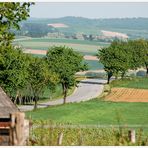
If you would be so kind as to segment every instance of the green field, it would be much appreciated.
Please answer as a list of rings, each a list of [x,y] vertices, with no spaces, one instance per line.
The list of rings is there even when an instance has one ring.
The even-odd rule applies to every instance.
[[[89,70],[99,70],[104,68],[102,64],[98,61],[86,60],[84,60],[88,65]]]
[[[148,78],[146,77],[143,78],[139,77],[140,78],[125,79],[121,80],[123,79],[113,81],[111,84],[112,87],[122,87],[131,88],[144,89],[148,89]]]
[[[20,45],[24,48],[29,49],[46,50],[48,50],[48,48],[55,45],[57,46],[61,46],[65,45],[72,48],[76,51],[77,51],[83,55],[96,55],[98,50],[101,46],[107,46],[108,44],[102,42],[90,41],[79,40],[69,39],[57,39],[39,38],[33,38],[31,39],[27,39],[16,41],[14,41],[14,44],[19,45]],[[103,69],[103,65],[97,61],[85,60],[86,63],[88,63],[89,70],[96,70]],[[43,55],[42,55],[36,55],[34,56],[43,57]]]
[[[51,120],[54,122],[61,123],[82,124],[93,124],[110,125],[108,124],[116,125],[120,124],[125,125],[130,124],[135,125],[139,124],[146,125],[148,124],[148,103],[120,103],[108,102],[100,101],[96,99],[90,101],[81,103],[76,103],[63,105],[41,109],[39,109],[36,111],[26,112],[27,116],[37,120]]]
[[[84,55],[96,55],[97,51],[101,46],[105,46],[110,45],[102,42],[90,41],[88,41],[67,39],[56,39],[40,38],[32,38],[32,39],[16,41],[14,41],[14,44],[19,45],[21,45],[23,48],[34,49],[47,50],[49,47],[54,46],[63,46],[63,45],[73,48],[74,50],[79,52],[83,54]]]
[[[71,39],[62,39],[54,38],[56,39],[46,38],[34,38],[30,39],[31,41],[32,42],[48,42],[63,43],[69,43],[80,44],[89,45],[93,45],[104,46],[109,44],[109,43],[94,41],[83,40]],[[24,40],[26,39],[22,40],[22,42],[28,42],[28,40]],[[22,35],[20,38],[24,38],[26,37],[22,37]],[[20,39],[19,38],[18,36],[16,39]]]

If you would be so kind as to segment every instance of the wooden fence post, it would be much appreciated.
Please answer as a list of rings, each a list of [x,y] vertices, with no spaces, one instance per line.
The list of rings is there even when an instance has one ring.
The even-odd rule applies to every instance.
[[[29,121],[27,120],[25,120],[25,114],[21,112],[16,112],[18,113],[14,113],[10,115],[11,120],[10,131],[9,140],[10,138],[10,145],[22,146],[26,144],[27,137],[28,139],[29,137]]]
[[[130,142],[132,143],[136,143],[136,141],[135,130],[129,130],[128,134]]]
[[[57,145],[62,145],[63,135],[62,131],[60,134],[59,132],[58,138]]]

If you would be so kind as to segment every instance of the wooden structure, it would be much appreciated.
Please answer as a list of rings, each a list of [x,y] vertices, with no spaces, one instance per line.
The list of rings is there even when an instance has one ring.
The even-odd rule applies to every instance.
[[[19,111],[19,109],[13,104],[11,100],[6,94],[0,86],[0,145],[25,145],[26,143],[26,141],[29,136],[29,121],[27,120],[25,120],[25,114]]]

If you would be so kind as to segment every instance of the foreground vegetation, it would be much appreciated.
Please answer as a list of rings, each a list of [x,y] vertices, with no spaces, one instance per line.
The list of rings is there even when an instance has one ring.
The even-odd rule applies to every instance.
[[[101,128],[82,126],[68,126],[60,124],[61,125],[56,125],[49,122],[39,122],[41,123],[37,123],[38,127],[37,128],[33,128],[30,133],[30,139],[28,145],[38,146],[36,145],[45,146],[63,145],[65,146],[69,145],[70,146],[79,146],[83,145],[92,146],[101,146],[106,145],[111,146],[122,145],[129,145],[127,146],[134,145],[148,145],[148,140],[147,135],[148,133],[140,128],[136,129],[136,143],[131,143],[128,134],[129,128],[124,128],[120,127],[114,128],[115,127],[109,128],[110,127],[105,128]]]

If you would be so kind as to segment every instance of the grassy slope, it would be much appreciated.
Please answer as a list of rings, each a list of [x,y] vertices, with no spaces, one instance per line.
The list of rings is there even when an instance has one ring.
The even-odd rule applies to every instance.
[[[122,87],[131,88],[144,89],[148,89],[148,78],[144,77],[145,78],[139,78],[141,77],[137,78],[130,79],[116,80],[111,83],[112,88],[113,87]]]
[[[118,124],[118,119],[120,120],[121,124],[147,124],[148,122],[148,117],[147,119],[148,113],[148,103],[120,103],[106,102],[95,100],[91,100],[91,101],[80,103],[68,104],[59,106],[51,107],[44,109],[40,109],[36,111],[28,112],[26,114],[34,119],[45,120],[51,120],[55,122],[69,123],[76,124]]]
[[[52,107],[44,109],[40,109],[35,112],[28,112],[27,115],[29,116],[31,115],[33,119],[41,119],[48,120],[48,119],[52,120],[56,122],[62,122],[67,123],[69,122],[75,124],[118,124],[117,120],[120,119],[121,123],[124,124],[147,124],[148,122],[148,117],[147,119],[148,113],[148,103],[124,103],[104,102],[96,99],[87,102],[70,104]],[[114,87],[120,87],[139,88],[143,88],[147,89],[148,87],[148,78],[134,78],[136,79],[128,80],[121,80],[113,81],[111,85]]]

